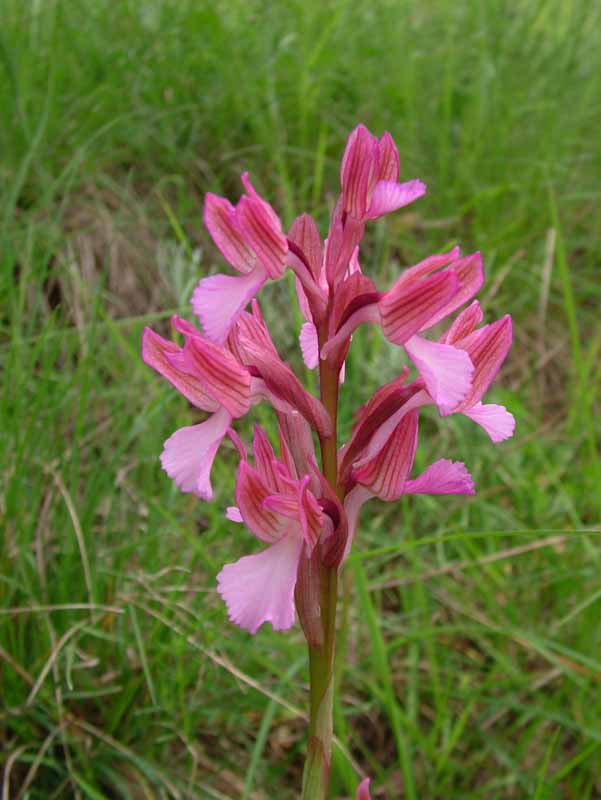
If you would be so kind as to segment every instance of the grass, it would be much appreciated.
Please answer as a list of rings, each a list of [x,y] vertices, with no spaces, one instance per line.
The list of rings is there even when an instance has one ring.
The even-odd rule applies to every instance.
[[[219,568],[253,546],[222,517],[233,489],[234,452],[225,452],[215,470],[216,503],[205,505],[175,492],[156,458],[167,435],[192,418],[189,407],[139,362],[139,339],[144,323],[165,330],[172,310],[186,312],[193,283],[219,261],[201,225],[202,196],[207,189],[238,196],[238,172],[247,168],[287,222],[310,205],[323,226],[338,187],[338,162],[347,132],[360,120],[376,131],[390,129],[400,147],[403,176],[424,178],[430,192],[415,208],[372,227],[362,264],[385,287],[402,266],[453,242],[483,251],[488,281],[481,295],[489,318],[510,311],[515,319],[515,345],[492,396],[512,409],[519,423],[515,439],[496,448],[464,420],[424,420],[418,467],[440,456],[466,460],[479,489],[475,500],[419,498],[393,506],[372,503],[351,562],[348,653],[341,676],[333,797],[352,796],[360,768],[372,775],[375,797],[575,799],[599,797],[601,636],[598,624],[601,501],[599,448],[601,191],[599,6],[580,0],[377,2],[120,2],[3,0],[0,39],[0,100],[6,123],[0,127],[0,355],[3,369],[0,588],[0,725],[4,798],[291,798],[297,795],[304,745],[307,678],[302,637],[262,631],[253,639],[228,624],[213,581]],[[346,384],[343,429],[348,430],[351,410],[398,370],[401,361],[371,332],[356,336]],[[301,370],[287,308],[288,286],[273,288],[269,313],[280,348]],[[263,424],[273,425],[265,409],[256,410]]]

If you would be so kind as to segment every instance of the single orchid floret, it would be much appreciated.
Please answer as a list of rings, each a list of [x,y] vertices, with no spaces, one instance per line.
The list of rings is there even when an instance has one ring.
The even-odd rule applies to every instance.
[[[309,488],[310,476],[296,477],[281,459],[277,459],[264,431],[256,425],[253,448],[255,467],[242,460],[239,468],[236,487],[237,510],[249,530],[259,539],[269,544],[268,548],[256,554],[244,557],[232,564],[227,564],[217,576],[218,590],[227,606],[230,619],[241,627],[254,634],[262,624],[269,621],[275,630],[286,630],[294,624],[295,616],[294,597],[301,556],[310,557],[324,527],[324,516],[314,495]]]
[[[449,413],[461,413],[467,416],[481,426],[495,444],[512,436],[515,428],[515,421],[513,416],[504,406],[496,404],[482,404],[482,398],[497,374],[506,357],[512,342],[512,318],[508,315],[492,323],[477,328],[483,317],[479,302],[475,301],[461,313],[442,339],[444,343],[466,352],[474,365],[474,371],[471,388],[465,398]]]
[[[470,496],[475,494],[475,487],[472,477],[463,462],[456,462],[446,459],[439,459],[430,466],[414,479],[399,481],[396,488],[398,493],[393,499],[398,499],[403,495],[465,495]],[[366,502],[375,497],[382,497],[377,493],[375,480],[370,487],[358,482],[345,497],[344,506],[348,527],[348,534],[343,559],[349,554],[357,532],[360,512]],[[389,453],[380,454],[379,463],[384,464],[392,462],[395,455]]]
[[[251,405],[251,376],[247,368],[238,362],[232,354],[205,338],[191,325],[178,317],[172,317],[174,328],[186,337],[183,348],[145,327],[142,340],[142,357],[145,362],[163,376],[195,406],[211,413],[207,420],[198,424],[181,428],[165,441],[161,459],[161,465],[182,491],[191,492],[208,501],[213,495],[210,477],[213,461],[223,439],[228,433],[232,420],[246,414]]]
[[[202,279],[194,291],[192,298],[192,306],[195,313],[200,319],[206,336],[220,345],[224,343],[232,326],[239,315],[268,279],[278,280],[285,270],[288,244],[279,219],[272,207],[258,195],[245,172],[241,178],[246,191],[235,207],[226,199],[209,193],[205,198],[204,221],[216,245],[230,265],[239,272],[240,276],[217,274]]]
[[[360,784],[357,789],[356,800],[371,800],[370,789],[370,782],[371,782],[369,778],[365,778]]]
[[[467,353],[458,351],[451,343],[432,342],[419,335],[453,312],[470,299],[483,283],[482,261],[479,252],[460,259],[458,247],[447,253],[433,256],[406,270],[386,293],[380,294],[364,279],[362,286],[357,286],[354,296],[335,326],[334,332],[321,350],[322,357],[336,359],[340,349],[348,345],[352,332],[362,323],[379,323],[388,340],[403,347],[419,371],[441,413],[446,414],[465,398],[470,388],[473,366]]]
[[[387,131],[379,140],[363,125],[358,125],[349,136],[342,161],[340,174],[344,212],[353,218],[361,221],[374,219],[409,204],[425,194],[426,187],[420,180],[413,180],[403,183],[398,183],[399,171],[399,160],[398,151],[391,136]]]

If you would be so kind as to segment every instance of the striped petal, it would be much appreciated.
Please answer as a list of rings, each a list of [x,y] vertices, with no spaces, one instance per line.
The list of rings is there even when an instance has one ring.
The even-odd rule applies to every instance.
[[[389,341],[398,344],[404,344],[413,336],[426,327],[430,326],[442,308],[446,307],[459,289],[458,279],[453,271],[443,271],[435,274],[414,283],[397,282],[390,290],[382,295],[378,305],[384,334]]]
[[[215,411],[219,408],[219,404],[212,395],[207,392],[203,381],[196,376],[175,365],[172,359],[177,355],[183,355],[183,351],[177,344],[158,335],[151,328],[145,327],[142,339],[142,357],[144,362],[169,381],[187,400],[200,409],[207,411]]]
[[[251,380],[249,370],[238,362],[231,353],[206,338],[198,336],[188,338],[184,348],[184,361],[190,371],[202,381],[207,392],[225,408],[233,418],[241,417],[249,411],[251,402]]]
[[[369,489],[373,494],[387,501],[392,501],[401,496],[407,477],[412,466],[417,445],[418,427],[418,410],[413,410],[405,415],[390,436],[386,444],[375,457],[367,461],[363,459],[357,463],[353,475],[357,482]]]
[[[264,499],[273,493],[273,488],[268,486],[262,478],[258,471],[245,462],[242,462],[238,470],[236,486],[236,502],[243,520],[251,532],[259,539],[266,542],[272,543],[280,539],[288,525],[287,521],[264,505]]]
[[[341,178],[343,206],[345,211],[356,219],[364,219],[367,209],[370,190],[376,174],[378,155],[378,141],[368,130],[364,125],[358,125],[349,136],[341,164]]]
[[[283,232],[279,218],[271,206],[256,192],[249,179],[248,174],[244,173],[241,178],[248,194],[242,196],[237,207],[237,212],[240,228],[247,241],[270,278],[277,279],[281,277],[285,268],[288,251],[287,239]]]
[[[466,351],[474,366],[474,371],[471,389],[456,410],[465,411],[480,401],[494,379],[507,355],[512,342],[512,318],[507,315],[501,319],[481,328],[459,342],[456,346]]]
[[[239,227],[236,217],[236,210],[227,199],[208,193],[205,198],[204,209],[204,222],[214,242],[228,263],[241,273],[250,273],[256,265],[257,260],[256,255],[249,246]]]

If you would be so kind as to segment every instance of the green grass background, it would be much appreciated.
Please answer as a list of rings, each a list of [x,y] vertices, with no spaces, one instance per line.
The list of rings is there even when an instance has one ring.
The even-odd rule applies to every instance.
[[[213,580],[221,565],[256,547],[250,537],[222,516],[232,496],[235,453],[223,449],[215,469],[216,500],[211,505],[177,493],[158,465],[162,442],[174,429],[195,419],[188,404],[139,361],[140,333],[147,322],[166,333],[171,312],[189,313],[188,297],[199,276],[224,267],[201,225],[202,196],[208,190],[239,196],[238,174],[246,168],[286,222],[309,207],[324,228],[338,189],[338,165],[347,134],[360,120],[377,133],[389,129],[400,147],[403,178],[421,177],[429,186],[425,199],[371,228],[363,247],[362,266],[384,289],[402,267],[453,243],[482,251],[488,280],[481,294],[488,320],[508,311],[514,316],[514,347],[490,398],[507,405],[518,419],[515,439],[495,447],[470,421],[423,415],[418,468],[439,457],[465,460],[478,485],[476,499],[418,497],[394,506],[372,503],[348,568],[347,651],[340,669],[332,798],[352,797],[362,769],[373,777],[374,798],[588,800],[601,797],[601,560],[600,367],[601,155],[601,5],[587,0],[290,0],[44,0],[0,0],[0,355],[3,373],[0,586],[0,751],[3,798],[245,798],[286,800],[297,796],[305,741],[307,673],[302,634],[262,630],[254,639],[228,623]],[[368,329],[355,337],[344,392],[343,432],[349,429],[351,410],[400,368],[401,358]],[[281,351],[302,372],[295,339],[299,323],[285,282],[266,291],[264,304]],[[274,430],[268,409],[258,408],[256,418]]]

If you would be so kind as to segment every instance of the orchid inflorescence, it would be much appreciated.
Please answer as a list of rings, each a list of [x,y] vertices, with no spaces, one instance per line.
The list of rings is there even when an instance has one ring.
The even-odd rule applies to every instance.
[[[192,307],[201,324],[201,330],[176,315],[171,322],[184,341],[182,347],[146,328],[143,337],[142,358],[193,404],[210,415],[204,422],[177,430],[164,444],[161,465],[182,491],[212,500],[211,465],[222,442],[229,436],[240,456],[234,504],[225,511],[230,521],[243,524],[268,547],[223,567],[216,580],[232,621],[253,634],[267,621],[278,631],[292,627],[297,612],[311,651],[328,650],[325,669],[331,671],[336,601],[335,578],[355,539],[361,506],[372,497],[392,502],[405,494],[474,494],[474,482],[463,463],[440,458],[414,479],[410,477],[417,447],[419,410],[433,404],[443,417],[460,412],[479,424],[495,443],[512,436],[515,419],[503,406],[481,402],[505,358],[513,336],[510,316],[482,326],[482,307],[473,298],[484,282],[481,254],[461,255],[458,248],[430,257],[404,270],[389,289],[382,292],[360,268],[359,249],[366,223],[418,200],[427,189],[419,179],[399,184],[399,156],[389,133],[377,139],[361,124],[350,134],[341,164],[341,191],[323,244],[314,220],[306,213],[295,220],[286,236],[276,212],[254,189],[247,174],[241,175],[245,191],[235,207],[227,199],[207,193],[203,219],[218,249],[238,275],[217,274],[201,279],[192,296]],[[339,387],[344,378],[345,362],[354,330],[366,323],[379,325],[386,340],[402,348],[418,374],[412,381],[408,365],[357,411],[349,440],[340,446],[336,436]],[[311,394],[277,352],[256,298],[264,283],[281,279],[289,268],[294,273],[300,311],[305,321],[298,337],[307,368],[320,370],[320,398]],[[278,456],[264,430],[255,424],[251,459],[231,424],[262,400],[271,404],[278,418]],[[462,311],[436,340],[422,335],[463,307]],[[329,765],[328,743],[319,740],[319,725],[309,732],[327,750],[316,758]],[[362,782],[357,797],[369,798],[368,782]],[[321,459],[316,456],[314,438],[319,444]]]

